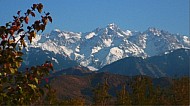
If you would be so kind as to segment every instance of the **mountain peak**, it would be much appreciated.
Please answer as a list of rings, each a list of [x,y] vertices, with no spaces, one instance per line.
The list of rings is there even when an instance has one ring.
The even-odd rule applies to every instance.
[[[149,27],[147,31],[145,31],[154,35],[159,36],[161,35],[161,31],[158,29],[153,27]]]
[[[61,32],[61,30],[57,29],[52,30],[55,32]]]
[[[114,23],[110,23],[112,24],[108,24],[107,27],[108,28],[114,30],[114,29],[118,29],[118,26]]]
[[[149,26],[148,31],[153,32],[158,31],[160,30],[154,27],[150,27]]]
[[[67,59],[67,58],[71,60],[77,61],[78,64],[88,67],[90,69],[97,69],[125,57],[135,56],[136,57],[141,57],[146,58],[147,56],[151,56],[158,55],[167,51],[168,50],[172,50],[180,48],[186,48],[184,47],[190,48],[190,42],[188,36],[181,36],[163,32],[164,31],[154,28],[150,28],[143,32],[135,32],[127,30],[123,30],[118,27],[115,23],[112,23],[102,28],[97,28],[92,31],[84,33],[78,33],[66,31],[61,31],[57,29],[53,30],[49,35],[38,37],[40,38],[35,41],[35,45],[30,47],[37,47],[40,49],[50,51],[56,54],[60,54],[61,56],[53,57],[56,63],[60,63],[60,60],[62,55]]]
[[[58,29],[54,29],[49,33],[52,34],[58,34],[62,32],[62,31]]]

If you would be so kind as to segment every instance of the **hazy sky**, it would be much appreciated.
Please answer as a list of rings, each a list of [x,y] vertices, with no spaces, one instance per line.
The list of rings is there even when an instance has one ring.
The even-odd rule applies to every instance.
[[[189,14],[190,10],[189,5],[189,0],[0,0],[0,25],[4,25],[7,21],[8,22],[12,20],[12,16],[16,14],[17,10],[23,10],[23,13],[27,9],[31,7],[33,3],[39,3],[41,2],[44,6],[44,10],[50,12],[53,19],[53,23],[48,25],[46,32],[47,33],[56,28],[63,30],[77,32],[87,32],[92,30],[98,27],[104,27],[110,23],[114,23],[118,25],[122,29],[126,29],[140,31],[145,31],[149,27],[155,27],[159,29],[163,29],[172,33],[178,33],[182,34],[189,35],[189,23],[190,16]]]

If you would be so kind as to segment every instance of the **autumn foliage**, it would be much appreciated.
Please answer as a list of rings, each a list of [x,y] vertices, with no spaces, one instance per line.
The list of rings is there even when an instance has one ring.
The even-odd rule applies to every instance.
[[[22,48],[27,46],[25,40],[29,40],[31,44],[33,38],[35,38],[38,31],[44,31],[48,21],[52,22],[52,17],[51,19],[50,13],[45,13],[41,16],[41,20],[36,20],[33,24],[29,25],[30,18],[32,17],[34,18],[37,14],[42,14],[43,5],[40,2],[39,4],[35,4],[22,15],[21,16],[21,11],[17,11],[17,15],[13,16],[13,21],[7,23],[3,26],[0,26],[0,104],[3,105],[13,105],[32,104],[39,103],[43,98],[44,93],[45,95],[44,89],[42,85],[45,85],[48,89],[48,85],[40,83],[48,76],[49,72],[49,71],[53,69],[53,67],[52,63],[48,62],[44,63],[43,65],[35,66],[34,66],[30,68],[26,68],[26,70],[18,70],[21,65],[23,61],[22,56],[23,54],[21,50]],[[19,37],[16,38],[16,35],[19,35]]]

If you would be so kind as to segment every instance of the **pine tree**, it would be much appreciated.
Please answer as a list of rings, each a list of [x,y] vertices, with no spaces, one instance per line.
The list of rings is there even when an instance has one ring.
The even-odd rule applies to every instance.
[[[111,97],[108,92],[109,90],[109,86],[107,80],[107,79],[106,77],[104,84],[102,85],[98,84],[97,88],[94,89],[94,101],[95,105],[99,105],[104,106],[108,105],[109,101]]]
[[[132,93],[132,104],[137,105],[149,105],[153,104],[154,97],[153,99],[154,91],[152,82],[150,78],[147,78],[143,76],[138,76],[134,79],[133,80],[133,81],[131,85]]]
[[[121,92],[120,90],[117,94],[117,99],[116,104],[119,105],[131,105],[131,101],[130,96],[127,90],[126,91],[126,87],[125,83],[122,87]]]

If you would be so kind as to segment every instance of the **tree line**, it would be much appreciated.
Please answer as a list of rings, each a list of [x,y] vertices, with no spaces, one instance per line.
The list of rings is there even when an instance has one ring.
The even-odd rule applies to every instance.
[[[76,98],[64,99],[58,100],[60,99],[55,99],[56,97],[55,92],[51,94],[55,96],[51,99],[54,99],[54,103],[53,101],[52,104],[59,105],[82,105],[80,106],[87,105],[103,106],[114,105],[190,105],[189,96],[190,91],[189,93],[190,78],[188,77],[183,77],[175,79],[172,79],[172,84],[169,86],[165,86],[165,87],[157,85],[157,86],[153,84],[153,82],[151,78],[144,76],[139,76],[137,77],[136,77],[130,81],[123,84],[120,84],[117,90],[116,91],[116,96],[113,96],[112,92],[110,90],[111,86],[108,84],[108,80],[107,79],[102,83],[97,84],[97,86],[91,91],[93,95],[92,96],[93,100],[90,104],[86,104],[85,99],[83,98]]]

